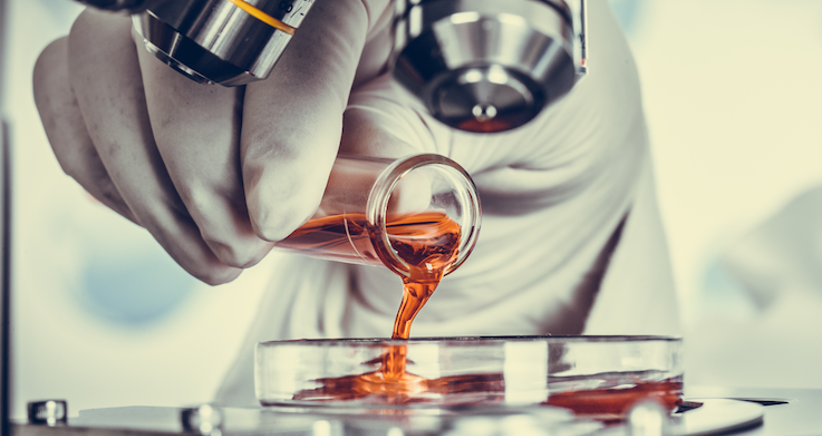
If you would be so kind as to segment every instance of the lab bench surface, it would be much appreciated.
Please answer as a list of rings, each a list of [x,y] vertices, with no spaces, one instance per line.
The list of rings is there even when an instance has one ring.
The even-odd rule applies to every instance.
[[[822,389],[792,389],[770,388],[726,388],[702,386],[686,388],[686,398],[718,398],[739,399],[758,402],[765,405],[762,425],[741,432],[733,433],[734,435],[747,436],[797,436],[822,435]]]
[[[270,409],[223,409],[223,429],[209,434],[226,436],[235,435],[381,435],[402,434],[407,436],[441,434],[451,431],[455,417],[429,416],[405,417],[399,420],[384,417],[359,415],[330,416],[314,413],[279,413]],[[697,433],[701,435],[714,434],[748,436],[800,436],[822,434],[822,389],[736,388],[706,387],[686,387],[686,399],[733,399],[762,404],[762,421],[731,432],[709,433]],[[135,407],[83,410],[78,416],[69,418],[68,423],[52,426],[17,423],[12,426],[12,434],[16,436],[100,436],[104,435],[125,436],[148,436],[192,434],[203,434],[200,429],[184,428],[180,417],[182,409],[170,407]],[[583,427],[577,427],[579,434],[608,435],[622,433],[610,431],[585,432]],[[513,434],[504,432],[488,434]],[[318,428],[317,422],[324,425]]]

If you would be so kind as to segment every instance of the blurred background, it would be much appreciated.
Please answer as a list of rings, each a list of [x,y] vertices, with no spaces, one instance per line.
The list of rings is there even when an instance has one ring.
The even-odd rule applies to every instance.
[[[822,315],[822,103],[822,1],[808,0],[610,0],[632,44],[643,85],[643,97],[652,140],[661,209],[668,233],[686,328],[686,383],[740,386],[822,388]],[[52,40],[66,33],[81,8],[68,0],[7,0],[5,113],[12,127],[14,177],[13,254],[14,416],[24,416],[24,402],[42,398],[67,398],[71,413],[87,408],[133,405],[179,405],[208,401],[235,352],[256,308],[265,279],[265,263],[228,285],[212,288],[195,281],[176,266],[147,233],[99,205],[61,171],[48,146],[32,99],[31,72],[38,53]]]

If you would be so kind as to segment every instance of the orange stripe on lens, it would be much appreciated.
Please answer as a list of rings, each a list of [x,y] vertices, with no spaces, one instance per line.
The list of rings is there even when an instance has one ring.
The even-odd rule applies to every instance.
[[[276,29],[289,34],[290,35],[294,35],[296,29],[293,27],[288,25],[277,19],[272,17],[259,9],[245,1],[241,0],[226,0],[228,1],[252,16]]]

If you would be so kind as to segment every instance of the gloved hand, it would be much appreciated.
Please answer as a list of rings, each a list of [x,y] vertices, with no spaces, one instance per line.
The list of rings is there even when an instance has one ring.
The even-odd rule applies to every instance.
[[[387,59],[388,39],[378,37],[388,31],[388,0],[339,0],[316,4],[269,80],[239,88],[198,85],[166,67],[143,48],[142,40],[134,41],[131,21],[127,17],[88,10],[75,21],[69,36],[54,42],[41,54],[34,71],[35,99],[50,142],[61,167],[98,200],[148,230],[184,269],[210,285],[231,281],[244,268],[256,263],[270,250],[271,243],[286,236],[312,214],[317,207],[340,142],[343,115],[354,80],[367,81],[381,72]],[[375,41],[366,47],[367,37]]]
[[[184,269],[209,284],[231,281],[244,268],[257,263],[273,245],[309,218],[317,207],[337,151],[394,157],[425,150],[451,156],[472,174],[480,190],[486,217],[481,242],[487,247],[504,244],[505,250],[487,251],[485,265],[502,255],[533,248],[534,238],[540,236],[546,255],[540,258],[545,271],[560,267],[583,246],[602,248],[627,209],[645,152],[644,126],[638,99],[638,82],[625,41],[604,0],[591,1],[589,20],[597,56],[588,61],[593,73],[565,98],[526,126],[502,134],[482,135],[451,130],[431,118],[384,72],[391,45],[389,0],[339,0],[316,3],[269,79],[237,89],[199,85],[177,74],[148,54],[134,38],[128,18],[90,11],[78,17],[68,38],[56,41],[43,52],[34,71],[35,97],[48,137],[63,169],[103,203],[148,230]],[[590,267],[598,251],[587,255],[578,270]],[[556,211],[535,220],[534,212]]]

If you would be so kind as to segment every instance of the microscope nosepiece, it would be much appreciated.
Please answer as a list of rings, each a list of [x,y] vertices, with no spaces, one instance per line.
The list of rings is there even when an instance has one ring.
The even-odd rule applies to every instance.
[[[408,0],[395,25],[394,75],[404,86],[421,99],[431,113],[442,122],[452,127],[473,132],[499,132],[519,127],[537,116],[543,108],[566,94],[575,84],[580,69],[575,53],[574,13],[563,0],[470,0],[448,1],[443,0],[415,1]]]

